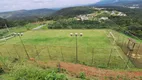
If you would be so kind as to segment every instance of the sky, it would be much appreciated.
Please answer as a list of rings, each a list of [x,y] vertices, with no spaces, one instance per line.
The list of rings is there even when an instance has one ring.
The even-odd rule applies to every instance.
[[[0,12],[10,11],[19,10],[24,10],[22,9],[28,10],[32,9],[47,8],[61,8],[73,6],[82,5],[90,4],[95,3],[101,1],[99,0],[1,0],[0,3]]]

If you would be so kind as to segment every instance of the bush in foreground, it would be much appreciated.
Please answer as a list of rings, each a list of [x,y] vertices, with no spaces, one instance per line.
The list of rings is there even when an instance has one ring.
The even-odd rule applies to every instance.
[[[57,73],[59,72],[55,69],[42,69],[38,67],[30,66],[26,66],[24,65],[20,66],[22,65],[17,65],[13,67],[13,69],[8,73],[10,74],[6,74],[6,75],[2,77],[2,80],[68,80],[68,79],[65,74],[61,73]]]

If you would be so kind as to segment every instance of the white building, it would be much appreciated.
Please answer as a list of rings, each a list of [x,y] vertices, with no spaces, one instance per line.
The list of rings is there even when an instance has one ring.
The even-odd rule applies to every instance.
[[[121,16],[127,16],[127,15],[121,12],[120,12],[116,15]]]
[[[140,8],[139,5],[140,4],[132,4],[134,5],[128,8],[133,9]]]
[[[100,20],[108,20],[110,18],[106,17],[101,17]]]
[[[113,11],[112,10],[111,15],[116,15],[116,13],[117,12]]]
[[[127,15],[121,12],[116,11],[112,11],[111,14],[113,16],[127,16]]]
[[[109,13],[109,11],[104,11],[104,13]]]
[[[79,15],[78,17],[77,15],[77,20],[82,20],[80,21],[89,20],[88,16],[86,15]]]

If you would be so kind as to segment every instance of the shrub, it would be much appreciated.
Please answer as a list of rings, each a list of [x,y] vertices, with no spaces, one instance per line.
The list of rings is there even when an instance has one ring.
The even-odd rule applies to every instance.
[[[1,66],[0,64],[0,74],[4,73],[4,71],[2,67]]]
[[[45,70],[38,68],[34,68],[30,67],[32,68],[26,67],[22,68],[20,68],[16,70],[13,71],[15,72],[11,72],[11,76],[15,79],[13,80],[67,80],[67,79],[66,75],[59,73],[58,74],[56,70]]]
[[[83,80],[87,79],[86,78],[86,76],[84,72],[81,72],[79,76],[79,78],[81,78]]]

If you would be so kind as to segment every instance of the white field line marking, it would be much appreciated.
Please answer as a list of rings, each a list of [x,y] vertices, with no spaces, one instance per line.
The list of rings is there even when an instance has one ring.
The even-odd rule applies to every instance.
[[[119,52],[116,46],[115,45],[115,49],[121,58],[122,60],[123,58],[124,62],[126,62]],[[127,66],[129,68],[130,68],[128,64]],[[116,45],[116,40],[115,43]],[[113,34],[112,32],[111,34]]]
[[[115,51],[116,49],[117,55],[118,57],[119,55],[121,59],[125,62],[126,62],[122,56],[119,52],[116,46],[114,46]],[[111,33],[111,36],[112,34],[114,39],[115,38],[113,34],[111,31],[109,34]],[[106,37],[110,37],[105,33],[107,33],[105,30],[104,33],[108,36]],[[116,42],[115,40],[113,44],[116,44]],[[129,68],[130,68],[128,64],[127,66]],[[109,40],[111,41],[110,38]]]
[[[113,41],[113,44],[115,44],[116,45],[116,39],[112,32],[109,32],[109,34],[111,35],[114,41]],[[118,54],[116,54],[121,57],[121,59],[123,59],[124,60],[124,59],[119,52],[116,46],[114,46],[115,49],[117,52]],[[119,54],[119,55],[118,54]]]

